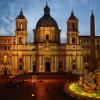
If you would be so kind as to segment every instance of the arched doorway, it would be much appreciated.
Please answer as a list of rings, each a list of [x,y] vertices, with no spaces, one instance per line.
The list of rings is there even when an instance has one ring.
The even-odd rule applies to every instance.
[[[50,62],[45,62],[45,70],[46,72],[50,72]]]
[[[6,76],[9,75],[10,75],[10,70],[8,68],[4,67],[4,69],[3,67],[1,71],[2,75]]]
[[[4,76],[7,76],[7,70],[4,70]]]
[[[33,72],[36,72],[36,65],[33,65]]]
[[[61,72],[62,72],[62,66],[63,65],[59,64],[59,68],[58,71]]]

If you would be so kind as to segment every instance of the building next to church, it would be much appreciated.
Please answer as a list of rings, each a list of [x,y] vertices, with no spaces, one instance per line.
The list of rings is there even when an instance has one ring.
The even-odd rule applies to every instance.
[[[67,72],[71,71],[74,73],[82,73],[84,68],[89,65],[90,53],[91,49],[90,46],[91,42],[90,41],[90,37],[94,33],[93,38],[95,38],[95,44],[94,44],[96,48],[94,52],[96,52],[96,56],[97,66],[100,66],[100,36],[95,36],[95,22],[94,15],[92,12],[90,19],[90,36],[81,36],[80,35],[78,27],[78,18],[75,16],[73,10],[71,13],[70,17],[68,18],[66,28],[67,26],[66,37],[66,41],[65,43],[61,43],[60,39],[61,31],[57,23],[51,15],[50,13],[50,9],[48,5],[47,3],[46,6],[44,8],[44,14],[39,20],[36,25],[35,29],[33,29],[34,38],[34,42],[29,42],[27,41],[28,35],[29,34],[27,30],[27,20],[23,13],[22,8],[20,12],[16,19],[16,23],[15,36],[0,36],[0,75],[15,74],[21,74],[25,72],[27,73],[34,72],[44,72],[42,73],[49,72]]]

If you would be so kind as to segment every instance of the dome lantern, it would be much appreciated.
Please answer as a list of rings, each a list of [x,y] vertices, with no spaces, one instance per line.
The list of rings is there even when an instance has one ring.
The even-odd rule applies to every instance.
[[[46,1],[46,5],[44,9],[44,15],[50,15],[50,9],[47,2]]]
[[[36,28],[43,27],[56,27],[54,28],[58,29],[58,25],[54,18],[52,17],[51,17],[50,13],[50,9],[48,5],[48,3],[46,3],[46,6],[44,8],[44,14],[38,21],[36,25]]]
[[[26,19],[23,13],[22,7],[20,13],[17,18],[20,19]]]

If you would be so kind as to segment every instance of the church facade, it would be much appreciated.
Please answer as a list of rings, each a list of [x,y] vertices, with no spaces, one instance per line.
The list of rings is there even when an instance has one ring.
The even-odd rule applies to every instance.
[[[47,3],[46,6],[44,8],[44,14],[39,20],[36,25],[36,27],[37,28],[33,29],[34,38],[34,42],[29,42],[27,41],[28,35],[29,34],[27,30],[27,20],[23,13],[22,9],[16,19],[16,23],[15,36],[0,36],[0,75],[5,75],[12,74],[16,75],[17,74],[21,74],[25,72],[27,73],[34,72],[44,72],[42,73],[49,72],[67,72],[71,71],[74,73],[82,73],[84,68],[87,66],[88,66],[90,57],[90,37],[92,33],[95,33],[95,22],[94,15],[92,12],[90,19],[90,36],[80,36],[79,30],[78,27],[78,18],[75,16],[73,11],[72,11],[70,16],[67,21],[67,22],[66,43],[61,43],[60,41],[60,37],[61,31],[58,26],[57,22],[55,21],[53,17],[51,17],[50,10],[50,9]],[[100,66],[100,36],[96,36],[94,35],[95,40],[95,44],[96,50],[93,52],[96,52],[96,56],[97,66]]]

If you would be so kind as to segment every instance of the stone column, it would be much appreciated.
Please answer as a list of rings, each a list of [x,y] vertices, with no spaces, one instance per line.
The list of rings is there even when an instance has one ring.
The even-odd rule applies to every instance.
[[[42,56],[39,56],[39,72],[42,72],[43,71],[42,60]]]
[[[64,66],[63,71],[65,71],[66,73],[67,69],[67,63],[66,54],[64,57]]]
[[[42,69],[41,64],[41,56],[39,56],[39,72],[41,72],[41,67]]]
[[[58,72],[58,56],[56,56],[56,72]]]
[[[39,57],[40,56],[36,55],[36,64],[37,72],[39,72]]]
[[[69,65],[68,67],[68,61],[69,59],[68,58],[70,57],[65,55],[65,65],[63,69],[64,72],[67,72],[68,70]]]
[[[16,56],[14,55],[13,54],[11,61],[13,68],[13,74],[16,74],[17,68]]]
[[[44,56],[42,56],[42,62],[43,72],[45,72],[44,60]]]
[[[72,61],[72,57],[73,56],[69,55],[69,70],[72,70],[72,66],[71,61]]]
[[[32,55],[29,55],[27,59],[29,59],[29,62],[28,67],[29,65],[28,71],[31,72],[32,72]]]
[[[56,69],[56,56],[54,56],[54,73]]]
[[[83,71],[83,59],[82,58],[83,58],[81,54],[81,71],[82,73]]]
[[[62,71],[65,71],[66,69],[65,65],[66,66],[65,62],[66,63],[65,59],[66,61],[66,56],[64,54],[63,61]]]
[[[56,67],[55,61],[56,63],[55,58],[55,54],[53,57],[53,64],[54,72]]]
[[[31,67],[30,59],[31,61],[30,56],[31,55],[27,55],[26,57],[27,69],[28,73],[30,70],[30,65]]]
[[[18,60],[19,58],[17,53],[16,58],[17,63],[16,68],[17,73],[18,72],[18,68],[19,64]]]
[[[30,54],[30,71],[32,71],[32,56]]]
[[[41,63],[40,68],[41,66],[41,71],[44,72],[44,67],[43,63],[44,65],[43,60],[43,56],[39,57],[41,58],[40,61],[41,59],[40,65]]]
[[[25,55],[23,55],[24,65],[24,69],[26,72],[26,64]]]
[[[51,56],[51,71],[54,71],[54,66],[53,61],[54,63],[53,58],[55,56]]]

